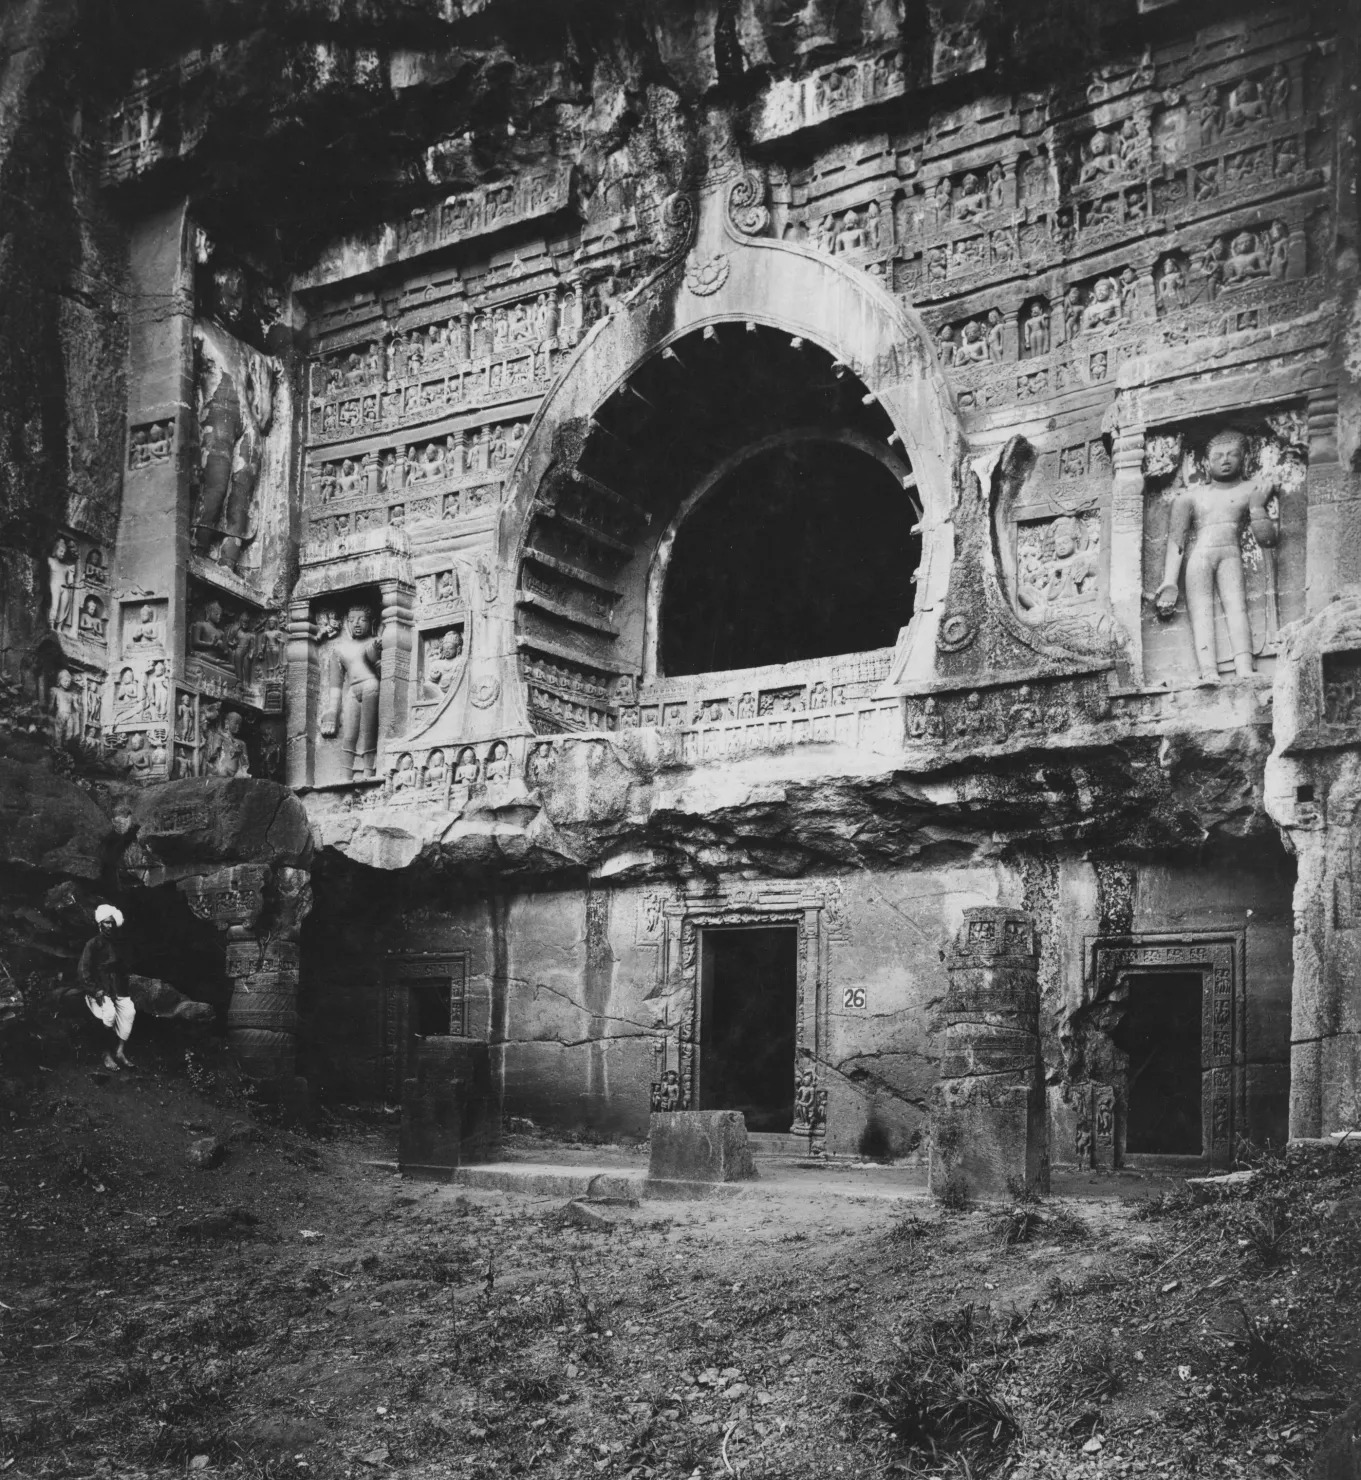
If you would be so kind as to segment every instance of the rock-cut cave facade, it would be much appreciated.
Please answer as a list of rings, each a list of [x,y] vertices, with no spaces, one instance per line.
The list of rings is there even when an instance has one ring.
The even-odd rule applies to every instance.
[[[643,1136],[653,1112],[740,1108],[751,1130],[833,1153],[966,1163],[976,1133],[1027,1175],[1177,1156],[1225,1165],[1249,1142],[1325,1137],[1361,1123],[1361,488],[1357,475],[1355,44],[1331,10],[1135,0],[1086,7],[1076,37],[1028,24],[1063,7],[769,1],[576,9],[533,25],[495,1],[405,8],[384,51],[297,3],[298,38],[168,30],[141,68],[83,100],[70,155],[87,257],[119,284],[69,333],[64,491],[24,557],[36,572],[27,616],[6,616],[58,747],[134,788],[139,840],[125,862],[147,887],[173,885],[221,940],[230,1035],[251,1072],[353,1100],[396,1102],[432,1077],[477,1081],[499,1115]],[[311,852],[286,863],[230,858],[212,844],[221,810],[287,787],[306,809]]]

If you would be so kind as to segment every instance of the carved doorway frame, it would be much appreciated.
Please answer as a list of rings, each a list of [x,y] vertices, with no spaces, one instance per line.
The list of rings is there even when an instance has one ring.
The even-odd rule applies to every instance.
[[[422,981],[449,980],[451,988],[451,1026],[455,1009],[461,1012],[462,1034],[449,1033],[451,1038],[483,1037],[474,1031],[473,1008],[470,991],[470,953],[466,950],[431,952],[391,952],[385,957],[382,990],[382,1020],[380,1074],[383,1096],[389,1104],[401,1102],[403,1082],[407,1075],[413,1040],[410,1024],[410,990]]]
[[[670,1001],[662,1049],[662,1069],[674,1068],[680,1076],[680,1110],[696,1107],[701,1069],[698,1060],[703,1033],[700,932],[706,929],[792,927],[797,937],[795,1053],[790,1069],[792,1092],[796,1075],[812,1068],[818,1086],[825,1089],[823,1067],[830,1042],[830,994],[828,986],[831,942],[840,899],[828,891],[781,891],[763,888],[734,890],[726,894],[668,900],[664,908],[660,970],[665,995]],[[825,1135],[825,1123],[814,1127],[815,1135]]]
[[[1202,1080],[1202,1155],[1207,1164],[1220,1167],[1232,1161],[1236,1136],[1246,1130],[1246,936],[1241,932],[1142,935],[1129,937],[1097,938],[1093,948],[1093,1002],[1110,1000],[1126,977],[1164,972],[1200,972],[1202,981],[1201,1058]],[[1117,1164],[1129,1165],[1129,1158],[1122,1150]]]

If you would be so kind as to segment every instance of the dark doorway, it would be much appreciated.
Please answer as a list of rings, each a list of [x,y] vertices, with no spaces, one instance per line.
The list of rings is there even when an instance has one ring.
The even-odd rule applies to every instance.
[[[1129,1154],[1202,1155],[1204,1150],[1202,1112],[1202,978],[1199,972],[1136,975],[1129,978],[1129,1005],[1115,1041],[1128,1056],[1127,1109],[1125,1148]]]
[[[702,934],[702,1026],[700,1060],[700,1108],[741,1110],[750,1131],[787,1132],[792,1126],[795,1068],[797,977],[797,930],[792,927],[707,929]]]
[[[743,463],[710,493],[680,528],[664,590],[661,627],[663,672],[678,675],[746,668],[892,647],[912,612],[913,578],[920,558],[921,538],[912,531],[918,514],[896,478],[880,462],[854,447],[828,440],[774,448]]]

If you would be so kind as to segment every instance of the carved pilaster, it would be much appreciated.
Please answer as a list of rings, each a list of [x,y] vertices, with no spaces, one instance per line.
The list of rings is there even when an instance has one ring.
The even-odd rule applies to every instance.
[[[1315,390],[1308,399],[1307,547],[1306,568],[1308,572],[1306,616],[1313,616],[1327,606],[1338,590],[1350,577],[1339,569],[1340,561],[1348,556],[1361,533],[1361,506],[1342,497],[1346,472],[1338,462],[1338,392],[1334,385]]]
[[[1114,439],[1111,526],[1109,545],[1111,606],[1115,616],[1129,638],[1124,660],[1129,671],[1121,677],[1133,686],[1143,684],[1142,627],[1144,492],[1145,433],[1142,427],[1117,429]]]
[[[285,773],[287,784],[294,787],[312,784],[315,756],[315,729],[310,717],[316,714],[320,682],[318,654],[308,601],[291,602],[288,611],[287,644],[286,752]]]
[[[379,735],[382,740],[402,733],[406,727],[412,645],[414,590],[408,583],[386,579],[380,583],[382,602],[381,653],[381,678],[379,704]]]

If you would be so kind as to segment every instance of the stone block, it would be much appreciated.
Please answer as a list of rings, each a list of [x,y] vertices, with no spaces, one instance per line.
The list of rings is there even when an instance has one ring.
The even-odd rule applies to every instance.
[[[488,1045],[480,1041],[436,1038],[419,1040],[413,1053],[412,1072],[403,1083],[399,1162],[402,1174],[452,1179],[460,1164],[489,1161],[499,1147],[499,1105],[492,1081]]]
[[[404,1082],[399,1147],[399,1167],[404,1176],[452,1181],[460,1162],[462,1123],[456,1084],[423,1082],[413,1078]]]
[[[947,1198],[958,1188],[968,1197],[999,1201],[1009,1196],[1009,1183],[1020,1183],[1039,1192],[1047,1191],[1048,1170],[1044,1101],[1029,1088],[974,1079],[943,1081],[937,1090],[933,1110],[929,1184],[934,1195]]]
[[[683,1111],[651,1114],[650,1126],[649,1181],[724,1183],[748,1180],[756,1176],[743,1115],[736,1111]]]

